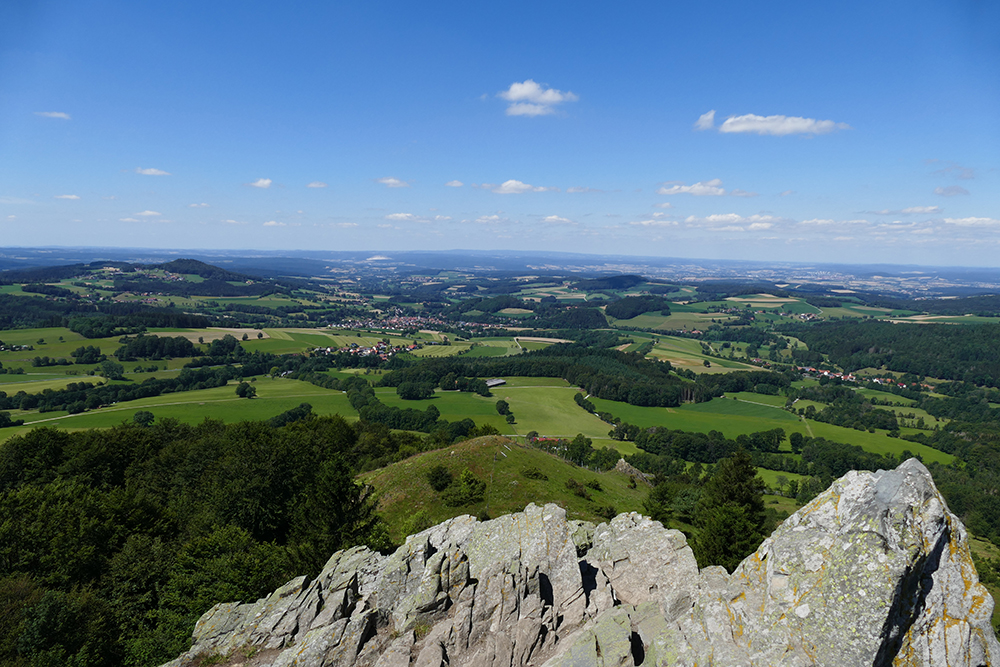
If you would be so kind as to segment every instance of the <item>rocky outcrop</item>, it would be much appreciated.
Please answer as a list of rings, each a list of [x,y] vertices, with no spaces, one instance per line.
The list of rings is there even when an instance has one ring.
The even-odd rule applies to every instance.
[[[963,525],[947,508],[924,466],[912,459],[893,471],[851,472],[785,522],[730,575],[720,567],[699,569],[683,535],[637,514],[624,514],[603,525],[567,521],[561,507],[529,505],[523,512],[484,522],[464,515],[412,536],[393,554],[385,557],[361,547],[336,553],[316,580],[295,579],[255,604],[218,604],[196,624],[193,649],[165,667],[187,667],[208,654],[230,656],[229,663],[277,667],[438,667],[456,665],[473,667],[621,665],[904,665],[908,666],[1000,664],[1000,649],[990,624],[994,601],[976,579]]]

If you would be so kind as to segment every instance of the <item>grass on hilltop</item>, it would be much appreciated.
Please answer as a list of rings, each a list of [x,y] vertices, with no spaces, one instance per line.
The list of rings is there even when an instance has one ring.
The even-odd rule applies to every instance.
[[[464,442],[439,450],[423,453],[362,476],[362,480],[372,485],[379,494],[379,512],[387,522],[392,538],[399,542],[406,536],[450,518],[464,514],[479,515],[487,510],[492,517],[523,510],[527,504],[555,503],[566,509],[568,518],[605,521],[597,512],[602,507],[612,506],[616,513],[640,510],[649,488],[640,483],[633,489],[629,488],[629,477],[614,470],[600,473],[581,468],[543,451],[518,445],[501,436],[488,436]],[[427,472],[437,464],[446,467],[456,479],[467,469],[488,485],[484,501],[461,507],[447,507],[428,482]],[[587,489],[591,501],[576,495],[565,486],[570,477],[582,484],[597,480],[602,490]],[[524,475],[524,470],[532,468],[542,472],[548,479],[532,479]]]

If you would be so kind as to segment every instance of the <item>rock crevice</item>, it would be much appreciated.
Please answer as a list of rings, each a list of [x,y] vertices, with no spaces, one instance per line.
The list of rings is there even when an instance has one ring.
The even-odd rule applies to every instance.
[[[335,553],[315,581],[297,578],[254,604],[218,604],[197,622],[191,650],[163,667],[187,667],[209,652],[224,655],[252,646],[262,651],[247,664],[271,667],[441,667],[448,665],[479,667],[618,665],[893,665],[908,666],[1000,664],[1000,649],[990,623],[994,602],[977,579],[962,523],[949,512],[926,469],[914,459],[891,471],[851,472],[785,522],[731,574],[718,567],[699,568],[683,535],[636,513],[623,514],[602,525],[568,520],[558,505],[528,506],[525,511],[484,522],[463,515],[413,536],[388,557],[360,547]]]

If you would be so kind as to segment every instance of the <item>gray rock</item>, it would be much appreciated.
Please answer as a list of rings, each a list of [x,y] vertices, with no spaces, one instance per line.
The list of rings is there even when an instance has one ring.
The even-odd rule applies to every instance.
[[[948,510],[924,466],[912,459],[893,471],[851,472],[781,525],[732,575],[717,566],[699,570],[683,535],[637,514],[623,514],[601,525],[567,521],[563,509],[550,504],[482,523],[464,515],[412,536],[388,558],[360,547],[336,553],[313,583],[299,577],[253,604],[218,604],[196,623],[193,649],[164,667],[187,667],[200,655],[252,646],[270,650],[268,667],[385,667],[461,665],[471,667],[633,665],[892,665],[915,667],[1000,663],[1000,649],[990,623],[994,601],[977,580],[964,527]]]

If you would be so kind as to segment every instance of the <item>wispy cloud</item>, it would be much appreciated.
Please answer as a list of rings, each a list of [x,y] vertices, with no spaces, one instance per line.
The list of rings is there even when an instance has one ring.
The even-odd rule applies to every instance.
[[[934,189],[934,193],[938,195],[948,197],[964,195],[970,195],[969,191],[960,186],[953,185],[944,187],[940,186]]]
[[[358,223],[352,222],[343,222],[339,223],[334,223],[333,226],[341,228],[354,228],[359,226]]]
[[[385,216],[385,219],[395,221],[418,221],[420,218],[414,214],[410,213],[393,213]]]
[[[146,211],[139,212],[133,215],[144,217],[157,217],[163,215],[160,213],[155,211],[149,210],[144,210]]]
[[[750,198],[760,196],[755,192],[746,191],[741,189],[735,189],[729,192],[730,196],[741,197],[746,198]]]
[[[646,220],[635,221],[628,223],[633,226],[654,227],[678,226],[678,222],[674,220],[662,219],[648,219]]]
[[[500,194],[520,194],[530,192],[539,192],[558,191],[559,189],[555,187],[536,186],[528,184],[518,180],[510,179],[499,185],[491,184],[482,184],[477,187],[491,190],[492,192]]]
[[[314,181],[307,184],[306,188],[324,188],[329,187],[327,183],[319,181]]]
[[[657,208],[668,209],[673,208],[673,204],[669,202],[660,202],[662,203],[658,203],[654,206]]]
[[[875,211],[867,211],[867,213],[878,215],[904,215],[927,214],[938,214],[942,212],[941,206],[913,206],[897,210],[890,210],[886,209]]]
[[[139,220],[135,218],[127,217],[126,218],[122,218],[118,219],[122,222],[126,222],[133,223],[139,222]]]
[[[226,219],[222,221],[226,224],[235,225],[242,225],[249,224],[245,221],[240,221],[233,219]]]
[[[271,221],[263,222],[263,226],[268,227],[282,227],[286,226],[286,223],[282,222],[275,221]]]
[[[820,120],[809,118],[779,115],[763,116],[752,114],[737,116],[729,116],[718,128],[719,133],[750,133],[762,135],[781,136],[796,134],[809,134],[813,135],[826,134],[841,130],[851,129],[848,124],[829,120]],[[708,114],[704,114],[695,125],[697,127]],[[711,129],[710,125],[699,129]]]
[[[555,215],[550,215],[542,218],[542,222],[550,224],[563,224],[574,225],[578,223],[570,219],[563,217]]]
[[[47,118],[50,118],[66,120],[70,120],[71,116],[67,113],[63,112],[43,111],[40,111],[35,113],[34,111],[35,115]]]
[[[456,180],[452,180],[446,183],[445,182],[445,186],[450,187],[461,187],[464,185],[462,181]]]
[[[77,195],[73,194],[65,194],[63,195],[57,195],[54,197],[55,199],[74,200],[78,200],[81,198]]]
[[[498,96],[510,102],[505,113],[510,116],[533,116],[548,115],[554,113],[557,105],[578,100],[578,96],[568,91],[564,92],[553,88],[547,88],[530,79],[520,83],[514,82],[506,91],[502,91]]]
[[[1000,219],[981,217],[967,217],[965,218],[944,218],[944,223],[966,227],[975,227],[996,226],[1000,225]]]
[[[194,204],[189,204],[189,208],[206,208],[210,206],[209,204],[205,203],[192,203]]]
[[[944,161],[936,159],[926,160],[926,164],[944,163],[946,166],[933,172],[934,174],[951,176],[961,180],[971,180],[975,178],[975,169],[963,166],[953,161]]]
[[[141,175],[154,176],[164,176],[171,175],[169,172],[155,168],[145,168],[137,167],[134,172]]]
[[[390,188],[397,188],[410,187],[409,183],[395,178],[389,177],[384,177],[375,180],[375,182],[385,185]]]
[[[705,182],[699,182],[692,185],[685,185],[674,182],[669,182],[656,191],[659,195],[689,194],[696,196],[721,196],[727,193],[721,186],[723,182],[719,179],[713,179]]]
[[[272,180],[268,178],[260,178],[255,181],[248,184],[249,186],[262,189],[268,189],[272,184]]]
[[[744,216],[733,213],[727,214],[714,214],[704,217],[690,216],[683,221],[690,226],[708,226],[723,231],[735,231],[739,232],[752,231],[764,231],[770,229],[783,219],[774,216],[757,214],[749,216]]]
[[[710,111],[700,116],[694,125],[695,129],[701,131],[712,129],[714,128],[715,109]]]

